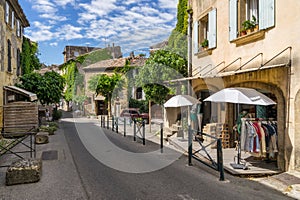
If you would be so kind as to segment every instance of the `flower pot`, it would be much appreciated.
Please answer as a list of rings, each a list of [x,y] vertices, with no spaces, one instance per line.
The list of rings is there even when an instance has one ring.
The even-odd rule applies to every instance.
[[[247,31],[243,30],[244,31],[240,31],[240,36],[242,36],[247,35]]]

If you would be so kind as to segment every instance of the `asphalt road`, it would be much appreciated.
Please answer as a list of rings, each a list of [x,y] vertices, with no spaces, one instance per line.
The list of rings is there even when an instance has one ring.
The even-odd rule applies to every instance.
[[[186,200],[199,199],[203,200],[208,199],[244,200],[263,199],[265,200],[269,199],[276,200],[291,199],[281,193],[256,182],[244,178],[234,177],[225,173],[225,181],[219,181],[219,173],[195,161],[193,166],[187,166],[187,157],[172,150],[165,150],[165,155],[159,154],[159,145],[147,141],[144,147],[140,141],[134,142],[132,138],[123,136],[101,128],[88,120],[79,119],[75,119],[76,123],[71,120],[63,120],[62,127],[70,149],[83,186],[89,199],[97,200],[104,199],[115,199],[119,200],[126,199],[182,199]]]

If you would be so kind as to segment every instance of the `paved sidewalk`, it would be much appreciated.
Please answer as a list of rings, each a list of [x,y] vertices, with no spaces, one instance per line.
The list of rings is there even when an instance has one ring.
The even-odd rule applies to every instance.
[[[0,200],[23,200],[27,199],[34,200],[39,200],[43,199],[48,200],[65,200],[69,199],[76,200],[82,200],[87,199],[84,188],[83,188],[74,163],[62,129],[60,128],[55,135],[49,136],[49,143],[47,144],[37,145],[37,158],[41,158],[43,151],[42,172],[41,180],[36,183],[24,184],[9,186],[5,186],[5,173],[8,168],[0,168]],[[0,158],[0,162],[2,163],[4,158]],[[16,158],[10,158],[10,162]]]

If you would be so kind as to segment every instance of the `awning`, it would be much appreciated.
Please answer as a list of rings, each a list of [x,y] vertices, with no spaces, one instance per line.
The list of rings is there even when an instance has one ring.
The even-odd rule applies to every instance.
[[[33,93],[25,90],[21,88],[14,86],[4,86],[4,90],[12,91],[12,92],[20,94],[25,96],[29,98],[30,101],[34,101],[38,99],[36,94]]]

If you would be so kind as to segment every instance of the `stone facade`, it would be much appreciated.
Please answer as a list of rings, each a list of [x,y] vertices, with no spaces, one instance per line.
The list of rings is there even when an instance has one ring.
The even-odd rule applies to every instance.
[[[113,74],[115,69],[118,68],[123,68],[126,64],[127,59],[130,63],[130,66],[137,67],[143,66],[145,64],[146,58],[140,57],[134,57],[133,55],[133,57],[114,59],[100,61],[98,62],[83,68],[85,80],[85,94],[88,98],[88,100],[85,106],[85,109],[86,113],[84,114],[100,115],[104,115],[108,113],[104,113],[100,112],[99,111],[100,102],[104,103],[104,97],[100,95],[96,96],[94,92],[88,90],[88,83],[91,78],[92,77],[98,74],[106,74],[110,75]],[[127,94],[127,90],[126,89],[119,93],[121,108],[127,108],[128,106]],[[104,104],[104,110],[107,110],[107,104]],[[112,110],[114,107],[112,102],[112,104]],[[133,89],[136,93],[136,87],[135,90]]]
[[[93,51],[102,50],[102,48],[95,47],[81,46],[66,46],[64,49],[63,53],[64,55],[64,62],[67,62],[68,60],[76,58],[78,56],[83,55],[89,53]],[[114,46],[114,44],[111,46],[109,46],[105,48],[104,49],[109,51],[111,55],[112,58],[121,58],[122,56],[121,47],[119,46]]]
[[[22,50],[23,28],[28,27],[29,23],[24,13],[17,0],[1,0],[0,3],[0,65],[0,128],[2,125],[3,118],[3,113],[2,107],[4,103],[3,92],[3,86],[9,85],[13,85],[16,83],[18,76],[21,72],[20,65],[20,54]]]
[[[277,158],[277,163],[279,168],[285,171],[292,170],[300,170],[300,147],[296,144],[300,142],[300,119],[297,114],[300,110],[300,83],[299,85],[300,77],[295,75],[300,73],[299,62],[300,41],[297,33],[294,29],[299,23],[297,18],[300,7],[300,3],[292,0],[282,1],[267,0],[261,1],[250,0],[254,4],[246,7],[247,1],[243,0],[230,0],[226,1],[220,0],[204,0],[202,1],[190,0],[189,3],[193,11],[192,15],[193,23],[191,23],[192,29],[192,62],[193,74],[192,83],[194,95],[198,97],[206,93],[206,96],[223,88],[232,87],[244,87],[256,89],[272,97],[277,103],[276,108],[278,128],[278,140],[279,152]],[[215,110],[210,110],[211,114],[210,119],[214,118],[218,122],[226,122],[232,126],[235,123],[233,118],[234,114],[234,107],[228,104],[225,109],[220,106]],[[249,15],[256,16],[258,29],[243,35],[241,33],[243,22],[252,17]],[[208,48],[201,47],[201,43],[204,39],[208,39],[209,43]],[[250,9],[256,4],[257,8]]]

